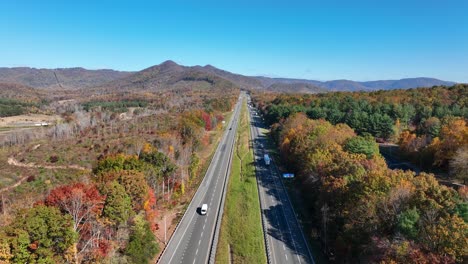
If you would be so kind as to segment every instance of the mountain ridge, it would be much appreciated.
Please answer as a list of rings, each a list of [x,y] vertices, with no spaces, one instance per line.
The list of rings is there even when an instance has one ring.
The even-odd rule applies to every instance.
[[[123,78],[117,79],[94,88],[97,90],[105,90],[110,91],[114,90],[121,91],[140,91],[144,90],[153,91],[161,91],[171,89],[179,90],[217,88],[221,89],[234,88],[240,88],[239,86],[227,79],[221,77],[208,71],[204,71],[202,67],[196,66],[186,66],[180,65],[172,61],[166,61],[160,64],[152,66],[137,72],[135,72]]]
[[[405,89],[421,87],[429,87],[442,85],[449,86],[456,83],[428,77],[407,78],[395,80],[356,81],[343,79],[323,81],[289,78],[273,78],[261,76],[250,76],[234,73],[221,69],[209,64],[205,65],[186,66],[178,64],[170,59],[161,63],[136,72],[122,71],[117,71],[110,69],[91,70],[80,67],[48,69],[41,68],[17,67],[12,68],[0,67],[0,82],[7,83],[16,83],[34,88],[47,89],[122,89],[126,90],[141,89],[158,90],[163,89],[189,87],[196,82],[201,86],[204,82],[212,85],[216,83],[224,87],[236,86],[245,89],[285,92],[313,93],[331,91],[366,91],[400,89]]]
[[[48,69],[44,68],[18,67],[9,68],[5,67],[0,67],[0,82],[5,83],[15,83],[35,88],[44,89],[75,89],[88,87],[92,87],[120,78],[127,76],[131,72],[118,71],[107,69],[90,70],[81,67],[63,68]]]

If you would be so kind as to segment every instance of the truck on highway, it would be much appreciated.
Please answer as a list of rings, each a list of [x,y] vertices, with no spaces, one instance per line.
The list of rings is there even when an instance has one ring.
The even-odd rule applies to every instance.
[[[270,162],[271,160],[268,154],[264,154],[264,160],[266,165],[270,165]]]

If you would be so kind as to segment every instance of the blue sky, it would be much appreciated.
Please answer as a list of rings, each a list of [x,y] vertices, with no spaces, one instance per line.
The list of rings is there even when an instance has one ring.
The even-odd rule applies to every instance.
[[[183,1],[177,0],[155,1],[46,1],[0,0],[0,67],[27,66],[45,68],[70,67],[79,66],[91,69],[106,68],[136,71],[170,59],[184,65],[201,65],[210,64],[226,70],[247,75],[263,75],[275,77],[288,77],[324,80],[343,79],[359,80],[394,79],[425,76],[468,83],[468,0],[420,0],[324,1],[274,1],[237,0],[221,1]]]

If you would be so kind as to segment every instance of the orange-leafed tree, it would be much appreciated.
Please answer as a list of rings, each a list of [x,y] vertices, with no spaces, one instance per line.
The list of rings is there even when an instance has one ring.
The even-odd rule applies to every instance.
[[[423,244],[429,251],[438,253],[442,255],[447,255],[455,259],[460,262],[462,262],[466,256],[468,248],[468,224],[458,216],[454,215],[446,217],[440,219],[437,224],[427,225],[423,226],[423,230],[421,238],[420,238]]]
[[[435,159],[434,164],[441,166],[447,165],[448,161],[454,156],[456,152],[460,147],[468,145],[468,127],[465,120],[461,118],[453,118],[447,122],[447,124],[443,125],[441,129],[440,136],[441,139],[439,144],[436,145]]]
[[[148,193],[148,199],[145,201],[143,209],[145,210],[146,215],[146,219],[148,222],[150,226],[150,228],[153,232],[157,230],[158,228],[157,224],[155,222],[156,216],[157,218],[156,202],[156,198],[154,194],[154,191],[150,188],[149,192]]]

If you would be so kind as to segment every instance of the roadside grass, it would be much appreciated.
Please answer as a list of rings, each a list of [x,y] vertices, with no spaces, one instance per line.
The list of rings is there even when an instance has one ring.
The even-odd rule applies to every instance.
[[[240,121],[237,132],[237,137],[226,198],[216,257],[216,263],[234,263],[266,263],[266,257],[263,233],[261,221],[260,207],[255,172],[253,152],[249,147],[250,139],[249,121],[245,101],[242,108]]]
[[[187,195],[183,198],[181,198],[180,204],[182,208],[180,212],[174,220],[173,224],[177,224],[181,219],[184,213],[187,209],[189,205],[200,185],[207,171],[220,142],[225,130],[225,126],[221,130],[217,130],[212,136],[212,143],[202,153],[198,153],[201,155],[200,160],[200,165],[198,169],[193,178],[189,179],[189,183],[187,187]],[[225,120],[229,120],[232,114],[233,113],[223,114]]]
[[[180,204],[181,208],[178,214],[173,220],[172,225],[177,225],[181,220],[190,203],[199,187],[207,171],[215,153],[220,141],[221,141],[222,134],[224,129],[216,134],[215,139],[216,143],[215,141],[210,148],[210,155],[205,159],[201,159],[203,160],[200,168],[196,175],[193,179],[190,179],[190,183],[187,189],[188,189],[187,194],[186,192],[185,198],[181,198]]]
[[[169,227],[168,240],[172,235],[176,225],[180,222],[183,216],[200,185],[207,171],[227,126],[223,125],[221,129],[213,131],[211,136],[210,143],[204,150],[196,154],[200,155],[200,164],[198,169],[193,178],[191,178],[186,188],[186,192],[183,196],[179,197],[178,203],[174,204],[168,201],[163,201],[159,209],[163,211],[159,216],[159,221],[163,220],[166,213],[172,210],[177,212],[175,216],[172,220]],[[164,250],[165,245],[163,237],[157,235],[159,247]],[[229,112],[227,113],[223,113],[224,120],[230,120],[233,113]],[[155,263],[163,251],[162,250],[153,258]]]

